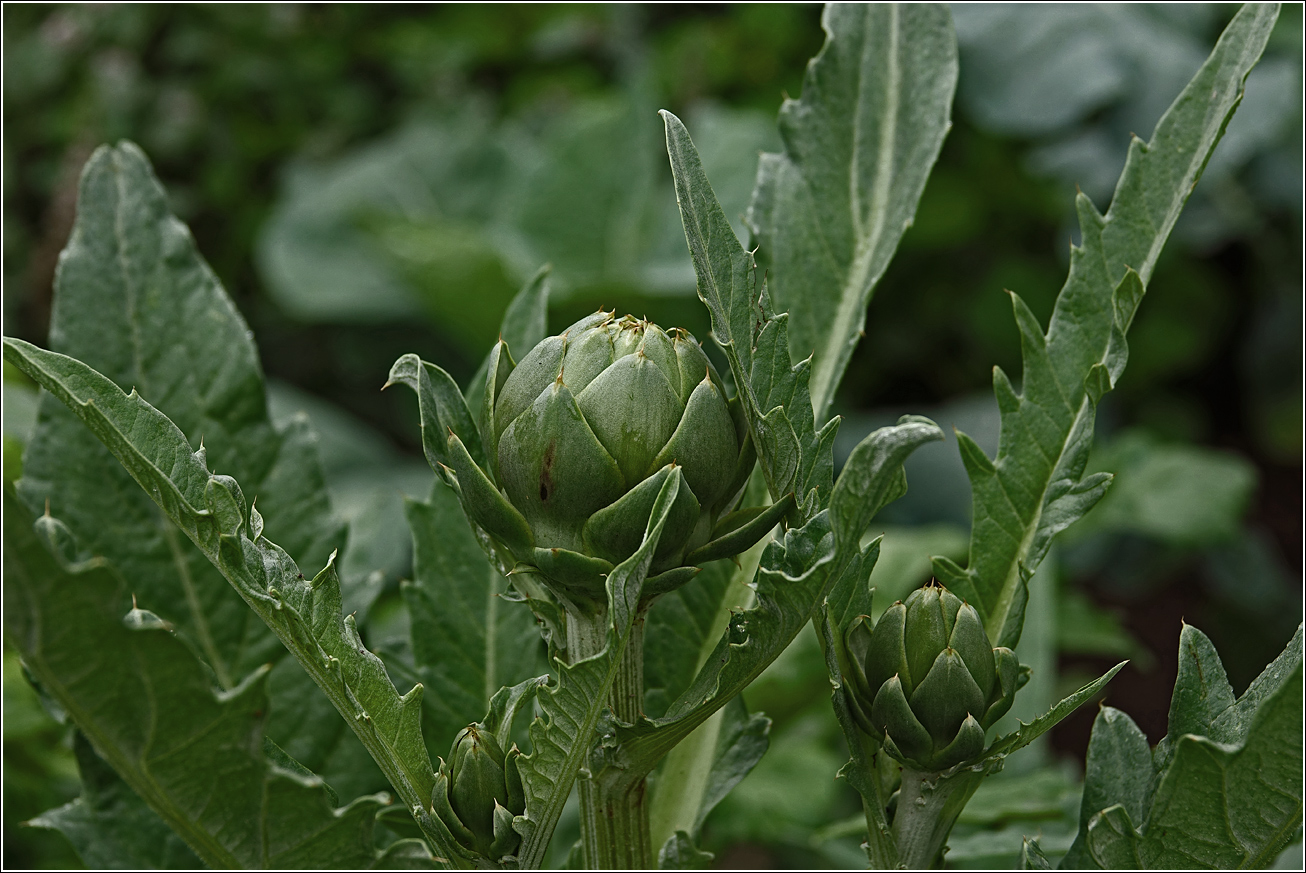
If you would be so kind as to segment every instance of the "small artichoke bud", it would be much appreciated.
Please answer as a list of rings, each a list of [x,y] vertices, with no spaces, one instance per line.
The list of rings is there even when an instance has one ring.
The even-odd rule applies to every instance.
[[[454,742],[448,763],[442,765],[438,775],[434,808],[461,846],[495,861],[515,851],[521,841],[511,826],[513,817],[524,813],[525,801],[516,761],[521,752],[514,746],[506,755],[492,733],[473,724],[459,733]]]
[[[493,353],[479,425],[489,464],[482,470],[449,437],[459,488],[470,516],[522,567],[534,570],[573,600],[579,597],[605,599],[602,577],[640,548],[654,503],[670,476],[683,477],[653,558],[647,591],[665,592],[693,577],[697,565],[738,553],[763,537],[792,506],[790,495],[765,512],[734,512],[756,458],[744,416],[700,345],[683,329],[666,331],[647,321],[600,311],[536,345],[516,365],[503,344]]]
[[[865,617],[855,620],[846,633],[845,644],[850,662],[850,693],[853,715],[864,730],[882,741],[888,737],[907,762],[926,770],[941,770],[978,755],[984,748],[985,732],[1010,708],[1018,684],[1019,666],[1011,649],[992,647],[976,610],[942,587],[932,583],[889,607],[869,632]]]

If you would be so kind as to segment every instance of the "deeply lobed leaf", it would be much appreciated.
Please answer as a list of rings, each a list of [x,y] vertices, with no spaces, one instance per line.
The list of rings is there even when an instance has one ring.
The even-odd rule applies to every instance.
[[[1024,360],[1019,395],[1006,375],[995,367],[994,386],[1002,418],[998,454],[992,461],[963,433],[957,437],[973,491],[973,524],[969,564],[965,570],[945,559],[934,559],[937,578],[983,611],[988,636],[998,645],[1014,647],[1020,636],[1028,579],[1043,558],[1054,535],[1084,515],[1103,494],[1111,478],[1106,474],[1084,475],[1098,400],[1118,382],[1128,356],[1125,336],[1166,239],[1241,98],[1245,78],[1261,54],[1278,14],[1277,5],[1246,5],[1227,28],[1210,57],[1159,121],[1150,143],[1134,138],[1109,210],[1103,217],[1082,193],[1076,202],[1082,241],[1071,249],[1071,265],[1046,334],[1018,295],[1011,294]]]
[[[1265,867],[1297,836],[1302,824],[1302,629],[1238,700],[1234,700],[1217,653],[1203,633],[1185,624],[1180,645],[1180,669],[1172,701],[1169,733],[1152,753],[1143,734],[1128,716],[1114,710],[1104,710],[1095,723],[1090,743],[1079,833],[1062,867],[1143,869]]]
[[[128,142],[98,148],[82,171],[73,233],[59,260],[51,315],[50,348],[87,363],[125,390],[138,389],[178,426],[192,447],[203,443],[209,466],[239,479],[269,518],[268,532],[297,560],[319,566],[344,540],[344,528],[331,512],[313,435],[303,418],[278,431],[269,420],[262,373],[249,328],[198,251],[186,227],[171,214],[164,191],[139,148]],[[251,613],[208,561],[161,514],[112,456],[54,397],[41,400],[37,428],[26,450],[19,493],[33,513],[47,504],[90,552],[105,557],[132,582],[135,593],[195,644],[224,687],[232,687],[244,674],[284,653],[269,629]]]

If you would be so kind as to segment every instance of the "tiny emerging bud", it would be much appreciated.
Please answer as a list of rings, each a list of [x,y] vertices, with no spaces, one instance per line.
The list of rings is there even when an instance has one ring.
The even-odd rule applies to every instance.
[[[443,764],[437,777],[436,795],[433,799],[436,812],[461,846],[494,861],[515,851],[521,840],[511,826],[513,817],[524,812],[524,794],[515,762],[520,753],[515,746],[505,754],[493,733],[471,724],[455,737],[448,764]]]

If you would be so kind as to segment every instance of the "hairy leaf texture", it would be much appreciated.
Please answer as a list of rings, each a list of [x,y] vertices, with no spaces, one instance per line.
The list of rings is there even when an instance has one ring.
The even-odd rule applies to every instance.
[[[1072,247],[1069,276],[1059,295],[1046,333],[1017,294],[1010,294],[1021,339],[1023,370],[1019,395],[1002,369],[994,368],[994,387],[1002,419],[997,457],[991,460],[966,434],[958,433],[959,448],[973,488],[973,524],[968,567],[964,570],[946,558],[934,558],[936,578],[980,610],[993,643],[1014,648],[1020,637],[1029,578],[1049,548],[1052,537],[1088,512],[1110,485],[1109,473],[1085,474],[1097,403],[1119,380],[1127,359],[1126,335],[1164,244],[1242,96],[1244,80],[1262,52],[1278,14],[1276,5],[1246,5],[1232,21],[1209,58],[1160,120],[1149,143],[1134,137],[1109,210],[1103,217],[1083,193],[1075,200],[1082,240]]]

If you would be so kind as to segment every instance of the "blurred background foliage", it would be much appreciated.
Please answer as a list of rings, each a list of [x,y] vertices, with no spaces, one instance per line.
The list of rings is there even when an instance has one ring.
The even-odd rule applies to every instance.
[[[491,341],[510,294],[544,261],[554,264],[550,325],[558,327],[601,304],[709,334],[679,225],[656,108],[685,117],[721,201],[741,237],[759,151],[779,148],[773,119],[784,94],[799,94],[805,62],[823,43],[817,5],[667,6],[60,6],[4,5],[3,308],[5,334],[45,343],[55,262],[73,221],[78,171],[96,144],[128,137],[145,147],[173,202],[256,334],[278,418],[305,410],[318,428],[334,502],[355,527],[351,570],[371,574],[363,625],[375,649],[404,636],[396,582],[409,571],[409,544],[398,495],[423,496],[429,484],[410,398],[377,391],[396,356],[415,351],[466,382]],[[1239,110],[1171,240],[1132,331],[1129,371],[1100,411],[1093,465],[1120,475],[1104,502],[1065,536],[1036,579],[1020,656],[1037,675],[1012,714],[1028,716],[1122,656],[1134,659],[1106,693],[1155,740],[1163,736],[1181,619],[1212,636],[1239,691],[1284,644],[1301,614],[1302,334],[1302,9],[1288,5]],[[953,126],[911,229],[873,299],[863,340],[837,397],[841,458],[869,430],[911,411],[966,431],[992,454],[998,439],[991,366],[1019,373],[1018,340],[1004,288],[1016,289],[1045,322],[1066,271],[1076,186],[1105,210],[1132,131],[1143,137],[1210,51],[1231,6],[958,6],[961,73]],[[708,820],[704,843],[724,866],[861,866],[862,822],[854,793],[833,775],[845,759],[816,638],[807,631],[745,695],[774,720],[770,753]],[[1093,714],[1087,707],[984,786],[953,833],[950,866],[1013,866],[1022,834],[1037,835],[1053,860],[1069,845],[1078,813],[1078,778]],[[54,868],[78,863],[61,835],[19,824],[79,793],[69,730],[43,709],[8,648],[4,660],[4,865]],[[885,548],[873,578],[880,608],[927,579],[929,554],[965,558],[970,490],[951,441],[920,450],[907,465],[911,492],[876,520]],[[16,479],[34,415],[34,389],[4,368],[4,478]]]

